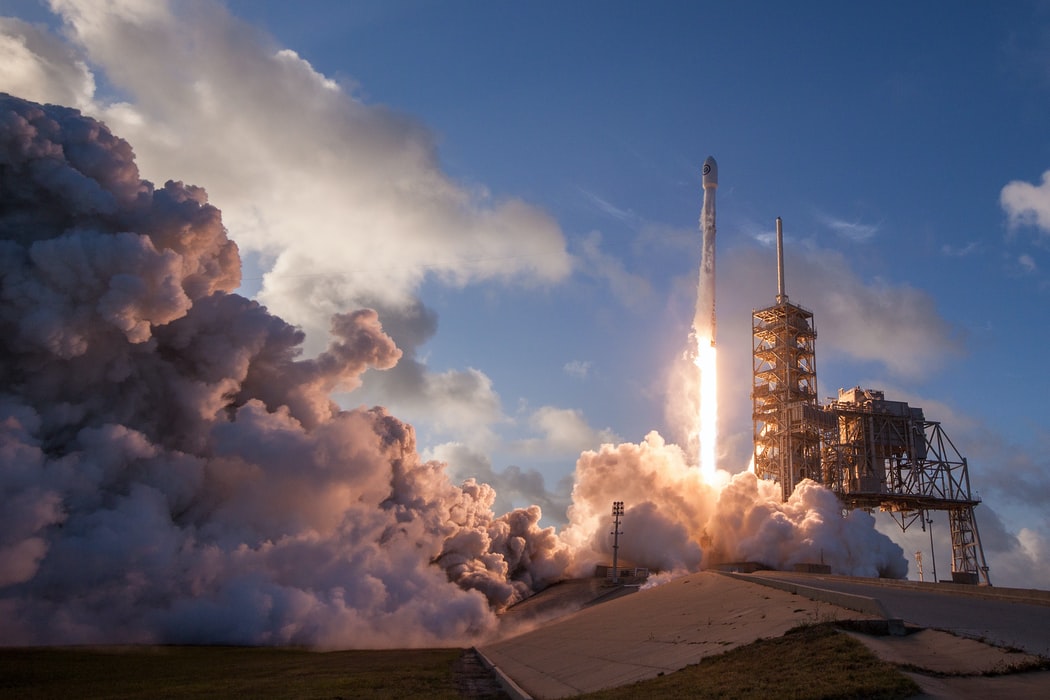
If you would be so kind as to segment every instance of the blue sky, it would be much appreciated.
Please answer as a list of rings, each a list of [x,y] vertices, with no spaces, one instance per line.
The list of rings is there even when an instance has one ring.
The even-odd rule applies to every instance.
[[[504,489],[506,501],[543,500],[548,522],[559,523],[577,455],[609,439],[637,442],[651,429],[676,438],[666,412],[669,370],[685,349],[699,261],[700,165],[708,154],[718,159],[718,303],[723,467],[744,470],[750,450],[750,311],[772,303],[777,279],[770,239],[776,215],[785,219],[788,296],[815,312],[820,393],[861,384],[927,409],[969,458],[973,485],[986,501],[977,514],[992,562],[1016,585],[1034,560],[1038,584],[1050,588],[1050,524],[1042,504],[1050,493],[1046,388],[1038,358],[1050,335],[1040,322],[1049,296],[1050,227],[1037,225],[1034,212],[1050,210],[1050,188],[1030,190],[1027,209],[1001,199],[1010,182],[1038,185],[1050,165],[1050,3],[928,3],[312,2],[228,1],[230,19],[203,2],[178,4],[147,42],[92,28],[93,8],[55,2],[75,31],[37,3],[0,1],[0,15],[44,23],[36,54],[51,57],[50,69],[36,73],[0,68],[0,89],[83,108],[132,142],[147,179],[183,179],[208,188],[247,261],[244,288],[324,342],[324,315],[340,303],[373,301],[414,363],[339,398],[344,404],[381,403],[416,425],[422,451],[448,460],[454,474],[504,480],[509,466],[542,476],[545,485]],[[251,57],[291,49],[290,79]],[[327,100],[332,92],[351,96],[360,113],[345,118]],[[133,18],[164,5],[123,0],[114,4]],[[370,187],[390,179],[407,183],[395,196]],[[25,35],[25,27],[8,23],[0,35]],[[342,195],[369,206],[340,209]],[[415,211],[406,192],[428,202]],[[240,94],[229,85],[258,85]]]

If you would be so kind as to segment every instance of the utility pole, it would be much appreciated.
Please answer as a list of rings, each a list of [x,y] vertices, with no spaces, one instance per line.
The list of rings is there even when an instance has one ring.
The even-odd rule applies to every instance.
[[[613,568],[612,577],[614,585],[619,583],[618,560],[618,541],[619,535],[623,534],[620,530],[620,519],[624,513],[624,505],[622,501],[614,501],[612,509],[612,515],[614,519],[614,529],[610,534],[614,535],[613,552]]]
[[[936,570],[936,561],[934,545],[934,540],[932,526],[933,521],[932,518],[926,518],[926,522],[929,527],[929,531],[930,539],[933,580],[934,584],[938,582]]]

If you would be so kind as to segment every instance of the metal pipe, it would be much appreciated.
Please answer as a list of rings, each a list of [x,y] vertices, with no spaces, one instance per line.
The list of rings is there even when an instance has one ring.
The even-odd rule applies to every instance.
[[[932,518],[927,518],[926,521],[929,527],[930,542],[931,548],[932,571],[933,575],[933,582],[936,583],[938,582],[936,570],[936,562],[932,524],[933,522]],[[924,511],[924,515],[929,514]]]
[[[776,217],[776,240],[777,254],[778,276],[778,286],[777,303],[782,303],[787,300],[787,296],[785,292],[783,250],[783,242],[782,221],[781,217]]]

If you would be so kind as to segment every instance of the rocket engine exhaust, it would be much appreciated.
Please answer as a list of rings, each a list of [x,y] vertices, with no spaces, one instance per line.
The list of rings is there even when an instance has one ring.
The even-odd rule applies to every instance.
[[[698,462],[702,473],[708,476],[713,475],[716,469],[715,443],[717,430],[716,335],[717,327],[715,305],[715,195],[718,183],[718,172],[716,160],[709,155],[704,162],[702,172],[703,202],[700,223],[702,235],[702,254],[698,278],[697,299],[693,324],[693,335],[696,343],[694,360],[699,372],[699,405],[697,430],[699,446]]]

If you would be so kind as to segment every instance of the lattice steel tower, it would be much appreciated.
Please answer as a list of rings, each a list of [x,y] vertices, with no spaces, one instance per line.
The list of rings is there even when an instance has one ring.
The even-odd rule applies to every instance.
[[[754,468],[757,476],[780,483],[782,500],[787,500],[799,482],[808,477],[837,493],[845,509],[887,510],[904,531],[915,522],[932,528],[934,511],[947,511],[951,537],[953,582],[991,584],[973,510],[981,501],[971,490],[967,463],[937,422],[926,420],[922,410],[901,401],[887,401],[881,391],[860,388],[839,391],[838,399],[823,406],[818,403],[815,346],[816,333],[812,312],[789,302],[784,289],[784,273],[782,221],[776,218],[778,281],[776,305],[753,312],[753,410]]]
[[[888,511],[903,530],[918,522],[922,528],[932,527],[931,511],[947,511],[952,545],[952,580],[958,583],[991,583],[973,508],[981,502],[971,490],[967,463],[938,422],[926,420],[922,409],[903,402],[886,400],[882,391],[857,388],[839,391],[838,399],[824,408],[837,422],[837,432],[825,442],[823,468],[828,486],[837,493],[846,508]]]
[[[815,347],[816,332],[812,312],[788,301],[784,284],[782,221],[779,216],[776,220],[778,274],[778,292],[775,305],[753,312],[753,428],[755,473],[761,478],[774,480],[781,485],[783,500],[787,499],[799,482],[808,477],[822,484],[821,459],[821,440],[830,423],[818,405]]]

